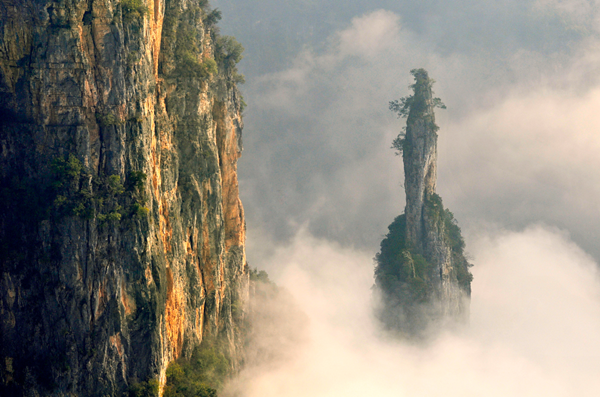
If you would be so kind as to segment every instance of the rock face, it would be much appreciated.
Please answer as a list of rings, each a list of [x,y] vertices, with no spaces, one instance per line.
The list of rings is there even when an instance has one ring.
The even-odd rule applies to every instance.
[[[468,269],[470,265],[463,254],[464,244],[460,231],[452,213],[443,207],[442,200],[436,193],[437,167],[437,129],[434,112],[436,106],[444,107],[438,98],[433,98],[431,87],[433,83],[424,69],[412,71],[415,78],[414,95],[391,103],[390,108],[398,112],[400,116],[407,117],[406,130],[394,142],[394,147],[403,153],[406,197],[405,214],[398,217],[390,227],[390,232],[382,242],[380,252],[376,258],[376,285],[383,298],[378,315],[388,327],[408,336],[420,335],[434,323],[453,321],[464,321],[468,316],[468,302],[472,277]]]
[[[427,75],[417,74],[416,79],[414,99],[416,97],[421,103],[408,117],[404,142],[403,158],[405,178],[406,206],[405,210],[406,218],[406,235],[408,243],[417,250],[424,251],[426,240],[424,236],[426,224],[423,219],[426,215],[425,206],[425,199],[435,193],[437,180],[437,139],[433,101],[431,87],[427,82]]]
[[[164,385],[167,363],[192,351],[202,340],[218,340],[228,350],[234,368],[238,363],[241,338],[235,325],[241,315],[232,312],[248,298],[248,272],[245,259],[245,221],[238,191],[236,167],[241,151],[241,97],[235,85],[241,48],[232,38],[219,37],[213,26],[220,15],[201,0],[0,0],[0,301],[0,395],[120,395],[132,382],[158,379]]]

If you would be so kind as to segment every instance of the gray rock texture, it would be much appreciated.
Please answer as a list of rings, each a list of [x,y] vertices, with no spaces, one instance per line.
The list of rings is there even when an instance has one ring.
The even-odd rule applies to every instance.
[[[241,341],[232,307],[242,307],[248,296],[248,271],[245,259],[245,226],[243,209],[238,194],[237,161],[241,153],[241,97],[236,87],[235,52],[231,43],[220,39],[214,29],[215,15],[202,0],[0,0],[0,395],[63,396],[120,396],[132,382],[158,379],[164,385],[166,367],[172,360],[189,354],[202,340],[217,339],[229,349],[233,367],[239,366]]]

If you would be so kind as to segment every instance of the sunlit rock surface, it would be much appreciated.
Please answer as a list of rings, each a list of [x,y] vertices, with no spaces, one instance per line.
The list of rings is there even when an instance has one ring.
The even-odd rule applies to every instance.
[[[241,98],[235,83],[235,74],[224,56],[211,63],[216,51],[215,34],[206,4],[198,0],[142,0],[137,10],[135,1],[101,0],[70,1],[0,0],[0,341],[0,394],[57,395],[120,395],[132,382],[159,379],[164,384],[167,363],[189,352],[205,338],[218,338],[227,345],[236,367],[242,342],[230,308],[247,300],[248,280],[244,249],[245,233],[244,215],[238,192],[237,161],[241,153]],[[186,72],[184,61],[199,68],[195,74]]]

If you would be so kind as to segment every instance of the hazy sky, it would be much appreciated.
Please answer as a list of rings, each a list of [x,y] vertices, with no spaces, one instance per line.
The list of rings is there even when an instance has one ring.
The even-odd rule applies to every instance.
[[[248,81],[242,88],[248,106],[245,112],[244,151],[239,167],[241,193],[247,216],[249,265],[267,269],[275,280],[287,287],[310,319],[305,344],[283,365],[267,368],[249,368],[232,388],[244,397],[363,396],[596,396],[600,391],[597,363],[600,358],[600,284],[597,271],[600,252],[600,6],[593,0],[433,0],[277,1],[213,0],[213,5],[223,10],[222,33],[236,36],[247,50],[240,66]],[[424,67],[437,82],[433,88],[448,108],[436,111],[439,128],[438,191],[461,225],[475,266],[470,328],[442,336],[429,346],[418,347],[382,338],[371,315],[372,260],[391,221],[404,210],[402,161],[389,146],[404,124],[388,110],[388,102],[409,94],[410,69]]]
[[[388,147],[403,125],[387,108],[389,101],[409,94],[410,69],[424,67],[437,82],[433,88],[449,108],[437,111],[439,130],[439,192],[464,229],[484,223],[516,230],[540,222],[567,230],[587,251],[600,258],[596,242],[600,237],[600,121],[596,114],[600,104],[600,41],[598,37],[598,4],[590,1],[490,1],[268,1],[219,0],[212,4],[223,11],[222,33],[235,35],[246,49],[240,68],[248,80],[242,88],[248,106],[245,112],[244,151],[239,167],[242,199],[246,209],[250,248],[259,237],[280,241],[290,238],[304,224],[315,236],[376,251],[388,224],[404,209],[402,161]],[[249,249],[250,260],[260,259]]]

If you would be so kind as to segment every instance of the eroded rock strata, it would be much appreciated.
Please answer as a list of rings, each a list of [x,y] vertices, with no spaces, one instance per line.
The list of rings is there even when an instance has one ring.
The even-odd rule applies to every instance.
[[[0,395],[120,395],[132,382],[157,379],[164,385],[166,366],[173,360],[192,351],[202,340],[217,339],[226,346],[235,368],[241,341],[232,311],[247,299],[248,281],[244,247],[245,235],[244,215],[238,192],[236,165],[241,152],[241,98],[236,85],[240,46],[229,38],[218,36],[213,25],[220,15],[201,0],[0,0],[0,343]]]

